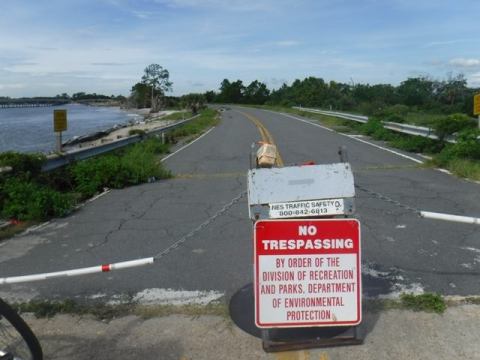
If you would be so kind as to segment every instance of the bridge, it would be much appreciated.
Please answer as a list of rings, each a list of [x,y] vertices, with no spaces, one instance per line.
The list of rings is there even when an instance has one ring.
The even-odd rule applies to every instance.
[[[71,101],[63,99],[45,98],[21,98],[19,99],[0,99],[0,109],[13,108],[25,108],[40,107],[44,107],[57,106],[66,104]]]

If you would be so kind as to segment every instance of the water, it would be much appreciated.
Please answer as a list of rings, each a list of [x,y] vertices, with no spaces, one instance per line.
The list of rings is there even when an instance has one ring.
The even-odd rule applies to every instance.
[[[63,142],[75,136],[79,136],[110,128],[116,124],[123,124],[135,119],[137,116],[113,107],[98,107],[75,104],[69,104],[58,107],[24,108],[0,109],[0,152],[10,151],[29,152],[49,152],[55,150],[56,139],[53,130],[53,109],[67,109],[68,130],[62,134],[62,138]]]

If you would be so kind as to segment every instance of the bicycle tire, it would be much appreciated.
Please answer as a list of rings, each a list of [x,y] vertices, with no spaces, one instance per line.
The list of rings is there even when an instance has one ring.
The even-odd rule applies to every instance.
[[[13,353],[14,359],[29,360],[43,360],[43,354],[41,346],[38,340],[30,328],[20,316],[17,312],[1,299],[0,300],[0,336],[2,336],[4,331],[15,331],[16,335],[22,338],[29,353],[29,357],[25,358],[20,357]],[[8,322],[10,326],[8,330],[5,330],[5,325],[4,321]],[[2,339],[0,339],[0,347],[1,343]],[[1,347],[0,351],[2,351]]]

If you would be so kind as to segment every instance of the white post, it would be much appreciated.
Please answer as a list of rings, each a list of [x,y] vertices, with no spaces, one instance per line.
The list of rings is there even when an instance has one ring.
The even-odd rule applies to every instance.
[[[57,141],[56,146],[57,144],[56,148],[58,153],[62,153],[62,132],[57,132]]]
[[[480,218],[471,217],[455,215],[441,213],[422,211],[420,211],[420,216],[424,218],[427,218],[439,220],[450,221],[463,223],[480,225]]]

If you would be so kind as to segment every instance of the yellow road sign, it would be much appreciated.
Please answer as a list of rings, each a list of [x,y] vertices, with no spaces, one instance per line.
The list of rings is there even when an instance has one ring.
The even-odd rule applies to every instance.
[[[65,110],[54,110],[54,132],[59,132],[66,131],[67,129],[67,111]]]
[[[480,94],[476,94],[474,97],[474,112],[473,110],[474,115],[480,115]]]

